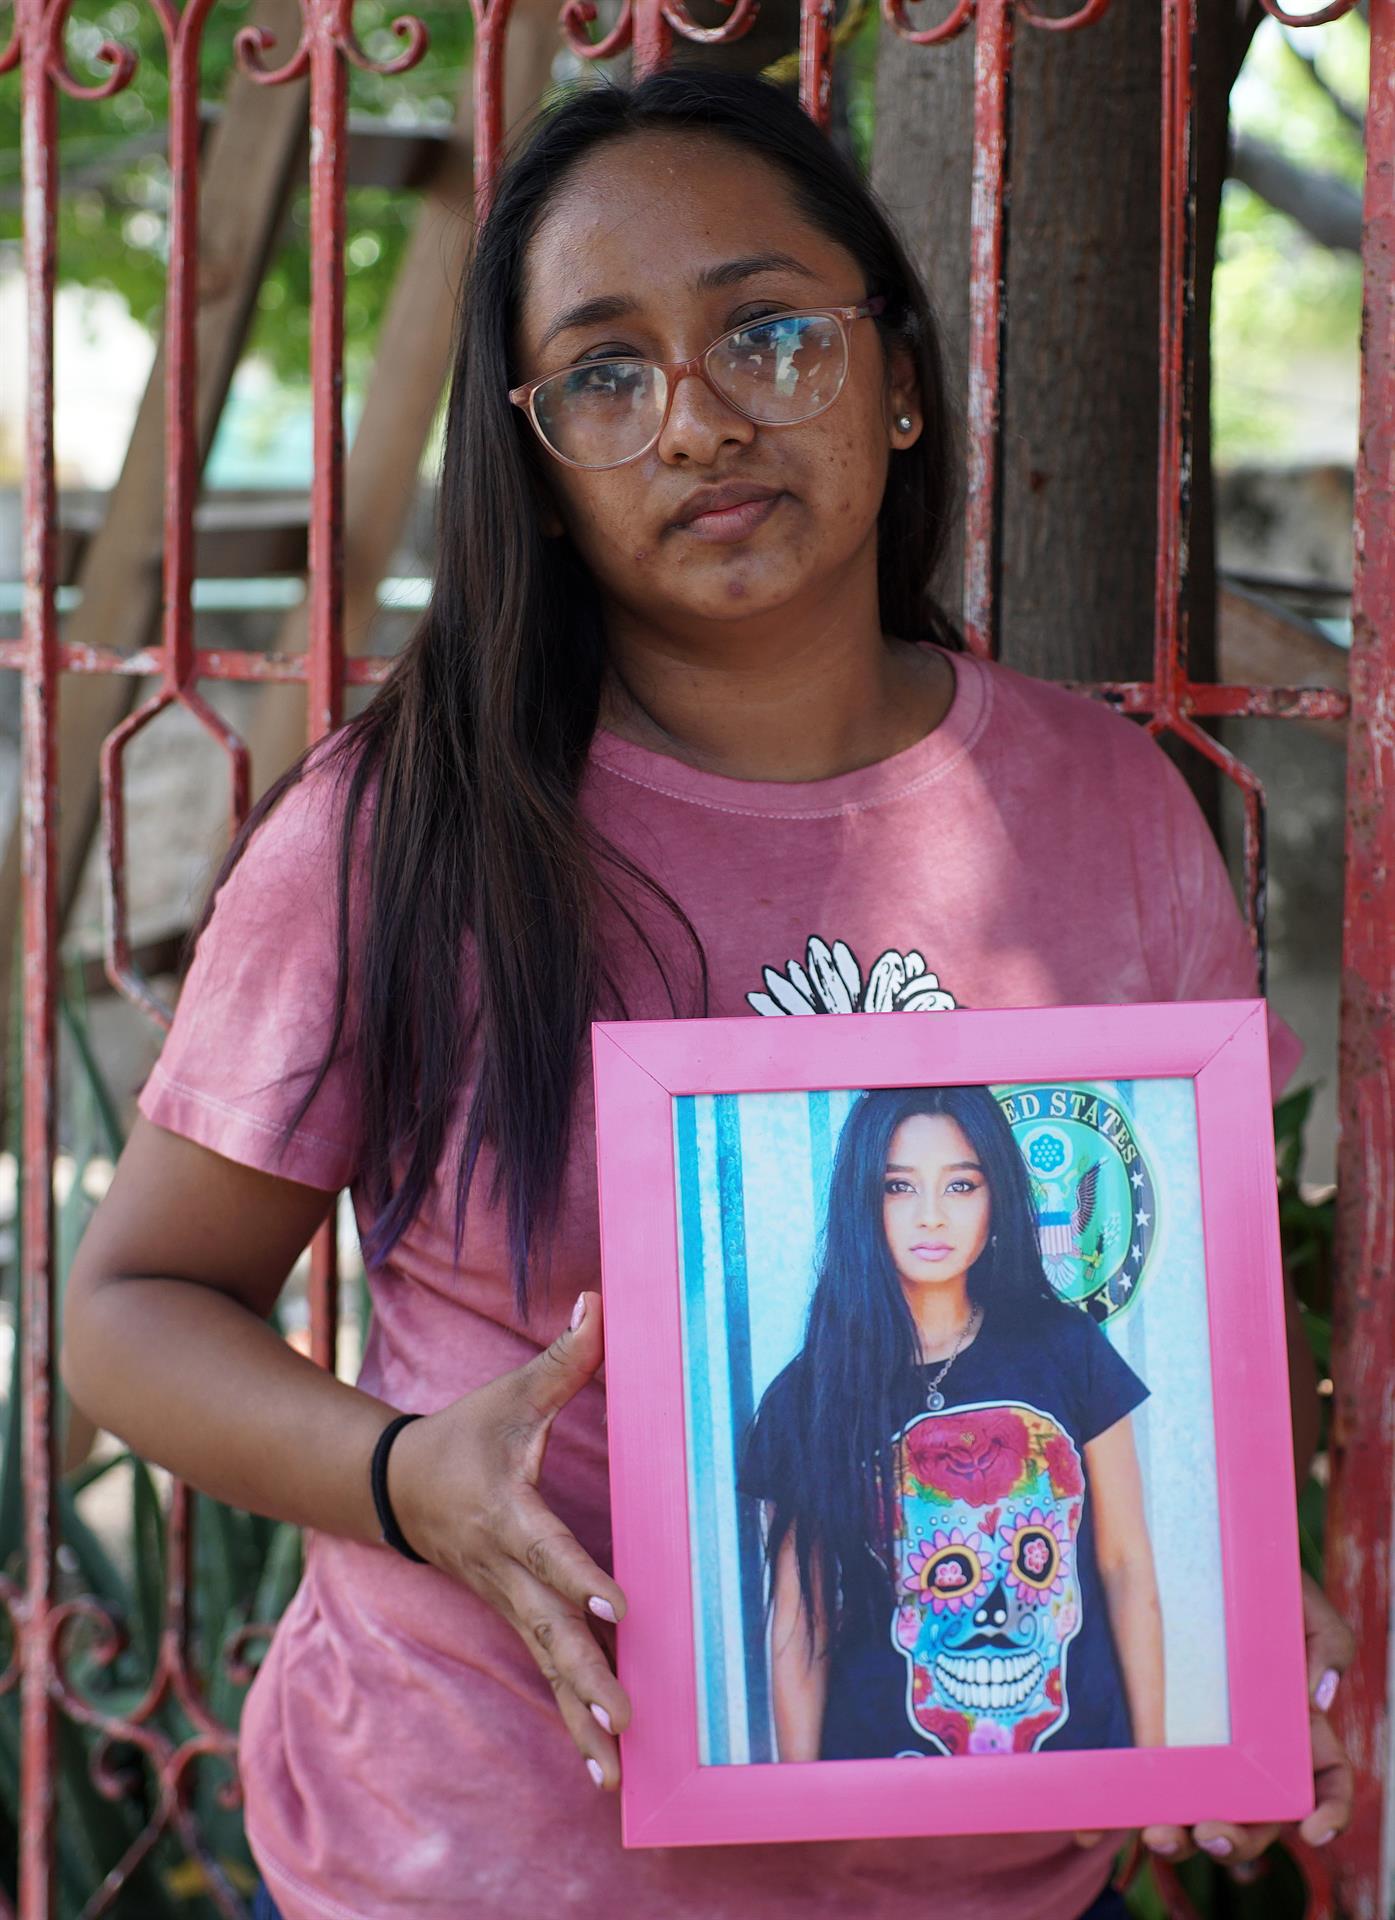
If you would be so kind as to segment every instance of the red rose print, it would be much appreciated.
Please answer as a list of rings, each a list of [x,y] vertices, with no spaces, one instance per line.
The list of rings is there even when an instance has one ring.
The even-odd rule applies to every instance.
[[[924,1668],[918,1667],[914,1670],[913,1681],[913,1698],[917,1707],[924,1703],[930,1696],[932,1690],[929,1674]]]
[[[1059,1667],[1053,1667],[1048,1675],[1045,1690],[1048,1698],[1059,1708],[1062,1700],[1062,1693],[1061,1676]]]
[[[1083,1491],[1083,1479],[1076,1449],[1067,1435],[1058,1432],[1045,1442],[1044,1452],[1053,1489],[1060,1497],[1071,1498]]]
[[[1058,1715],[1053,1712],[1040,1715],[1018,1722],[1014,1730],[1013,1747],[1014,1752],[1027,1752],[1033,1750],[1036,1739],[1057,1722]]]
[[[940,1709],[928,1709],[917,1713],[916,1717],[924,1731],[942,1744],[950,1755],[957,1756],[967,1752],[969,1736],[969,1723],[965,1716]]]
[[[1030,1447],[1027,1428],[1021,1417],[1005,1408],[988,1408],[918,1420],[907,1436],[907,1452],[912,1470],[921,1484],[973,1506],[984,1506],[1011,1493],[1026,1468]]]

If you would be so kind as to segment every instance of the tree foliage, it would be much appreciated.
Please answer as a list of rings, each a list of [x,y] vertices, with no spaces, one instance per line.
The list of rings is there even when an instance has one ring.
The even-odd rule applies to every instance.
[[[1225,188],[1214,296],[1213,345],[1215,360],[1214,447],[1218,464],[1295,456],[1305,439],[1303,368],[1327,374],[1321,384],[1354,388],[1361,299],[1361,264],[1358,257],[1319,246],[1291,219],[1234,179]],[[1231,100],[1233,123],[1301,166],[1360,188],[1366,163],[1360,121],[1369,68],[1369,29],[1355,12],[1339,22],[1286,35],[1272,20],[1259,30]]]
[[[59,274],[61,282],[120,294],[136,319],[157,328],[164,298],[170,183],[165,141],[169,102],[168,65],[158,19],[140,0],[110,0],[68,24],[69,64],[83,81],[103,77],[93,56],[105,38],[136,51],[140,62],[129,87],[106,102],[60,100]],[[372,351],[376,328],[415,215],[416,194],[363,187],[348,193],[346,264],[346,360],[350,384],[361,377]],[[431,45],[416,69],[387,78],[350,67],[350,112],[373,113],[401,126],[449,124],[466,77],[472,41],[470,7],[436,2],[412,8],[428,27]],[[263,285],[250,348],[291,386],[304,382],[308,366],[309,314],[308,185],[295,194],[276,260]],[[16,74],[0,82],[0,248],[19,245],[20,90]],[[250,0],[224,0],[209,14],[200,63],[201,99],[221,104],[233,76],[235,33],[253,16]],[[371,56],[390,57],[402,48],[389,23],[402,9],[380,0],[360,0],[353,13],[359,38]]]

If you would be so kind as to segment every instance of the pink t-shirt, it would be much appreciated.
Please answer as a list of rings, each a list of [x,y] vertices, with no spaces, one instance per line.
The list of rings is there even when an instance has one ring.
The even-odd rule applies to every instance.
[[[1111,710],[1004,668],[952,655],[957,687],[949,715],[929,737],[884,762],[832,779],[796,784],[742,782],[696,770],[602,732],[594,743],[582,800],[587,813],[686,908],[707,950],[712,1014],[785,1015],[862,1005],[926,1009],[1244,997],[1254,992],[1253,960],[1219,854],[1182,780],[1151,740]],[[622,1852],[616,1799],[595,1792],[530,1657],[509,1627],[466,1588],[387,1549],[313,1534],[305,1574],[246,1700],[240,1746],[249,1843],[286,1920],[462,1920],[543,1912],[604,1920],[785,1920],[796,1914],[834,1919],[1075,1920],[1103,1884],[1109,1855],[1054,1836]],[[140,1101],[147,1118],[237,1161],[323,1188],[355,1187],[355,1093],[350,1068],[336,1067],[283,1155],[279,1136],[323,1047],[334,984],[334,795],[328,778],[313,772],[266,823],[222,892],[193,964],[168,1042]],[[489,1168],[477,1182],[460,1261],[453,1256],[451,1181],[439,1185],[386,1264],[369,1275],[374,1310],[359,1384],[401,1410],[432,1411],[522,1362],[557,1331],[579,1290],[599,1284],[590,1092],[580,1096],[559,1239],[528,1330],[513,1311],[500,1222],[484,1204]],[[555,1423],[542,1487],[547,1499],[601,1561],[609,1559],[604,1387],[593,1382]],[[636,962],[626,977],[630,1014],[661,1018],[671,1009],[652,968]],[[1292,1071],[1298,1043],[1274,1022],[1275,1081]],[[681,941],[669,944],[680,976],[692,977]]]

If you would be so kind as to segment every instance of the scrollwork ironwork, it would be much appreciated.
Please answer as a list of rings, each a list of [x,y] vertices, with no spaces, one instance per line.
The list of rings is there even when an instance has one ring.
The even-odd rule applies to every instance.
[[[255,84],[266,86],[279,85],[302,77],[307,73],[309,65],[309,44],[308,29],[304,23],[297,45],[289,59],[276,68],[268,68],[263,59],[277,44],[276,35],[265,27],[253,25],[240,28],[234,38],[235,57],[240,70]]]
[[[353,24],[353,0],[301,0],[302,26],[296,48],[289,58],[277,67],[268,67],[264,57],[276,46],[276,35],[262,26],[247,26],[238,31],[233,44],[240,69],[258,85],[278,85],[302,78],[309,70],[313,44],[323,36],[360,70],[386,76],[405,72],[421,60],[430,41],[426,26],[416,15],[401,14],[387,24],[387,30],[406,43],[401,53],[388,59],[376,59],[364,49]]]
[[[1058,17],[1041,14],[1026,0],[1018,0],[1019,12],[1028,24],[1041,30],[1056,32],[1070,32],[1095,24],[1107,11],[1112,0],[1088,0],[1073,13]]]
[[[933,27],[917,28],[912,25],[907,13],[906,0],[881,0],[883,19],[901,39],[918,46],[932,46],[946,43],[960,34],[974,17],[976,0],[959,0],[944,21]]]
[[[236,1685],[248,1686],[255,1676],[258,1667],[247,1660],[245,1651],[248,1646],[260,1642],[269,1642],[276,1629],[276,1622],[250,1622],[236,1631],[225,1644],[222,1654],[223,1669],[228,1678]]]
[[[104,80],[89,85],[79,81],[68,66],[64,32],[74,0],[54,0],[45,16],[44,35],[44,58],[47,71],[61,91],[75,100],[100,101],[113,97],[128,85],[136,70],[139,58],[133,50],[111,40],[103,40],[93,52],[92,60],[113,69]]]
[[[97,1735],[88,1763],[92,1784],[103,1797],[118,1802],[133,1793],[129,1770],[118,1768],[113,1759],[118,1746],[136,1749],[154,1780],[155,1804],[147,1821],[84,1907],[81,1920],[95,1920],[110,1908],[143,1860],[166,1834],[176,1839],[204,1876],[207,1893],[226,1920],[245,1920],[243,1905],[234,1887],[202,1839],[189,1804],[189,1771],[200,1760],[213,1759],[232,1770],[215,1795],[225,1808],[240,1805],[241,1793],[235,1770],[236,1736],[211,1715],[191,1669],[184,1625],[187,1582],[189,1491],[176,1485],[170,1517],[170,1556],[166,1595],[166,1620],[151,1673],[140,1701],[126,1713],[113,1713],[80,1690],[67,1671],[69,1633],[81,1621],[95,1632],[86,1656],[98,1671],[111,1666],[129,1642],[124,1627],[112,1613],[89,1595],[71,1599],[54,1608],[48,1619],[55,1700],[68,1719]],[[165,1706],[175,1706],[195,1730],[185,1739],[174,1740],[154,1722]]]
[[[400,15],[388,23],[388,30],[406,43],[402,52],[387,60],[376,60],[367,54],[358,40],[352,21],[353,0],[340,0],[338,23],[333,37],[349,61],[362,70],[385,76],[398,74],[408,70],[419,62],[427,48],[429,37],[427,28],[418,17],[408,14]]]
[[[1279,0],[1260,0],[1263,10],[1281,24],[1289,28],[1298,29],[1330,23],[1356,10],[1361,0],[1335,0],[1311,14],[1296,14],[1290,12],[1279,4]]]
[[[661,10],[663,17],[676,34],[690,42],[706,45],[728,44],[743,38],[755,23],[759,8],[759,0],[733,0],[727,19],[712,27],[704,28],[693,19],[683,0],[664,0]]]
[[[633,0],[625,0],[615,24],[598,42],[590,40],[586,29],[598,19],[598,10],[592,0],[567,0],[559,16],[560,31],[567,47],[579,57],[588,61],[606,60],[616,56],[630,46],[633,36]]]

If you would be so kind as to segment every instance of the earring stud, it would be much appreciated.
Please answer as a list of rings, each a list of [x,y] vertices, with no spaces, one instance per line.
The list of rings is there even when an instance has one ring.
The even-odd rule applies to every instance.
[[[913,423],[911,417],[907,414],[903,414],[897,418],[896,425],[898,430],[904,433],[911,430]]]

